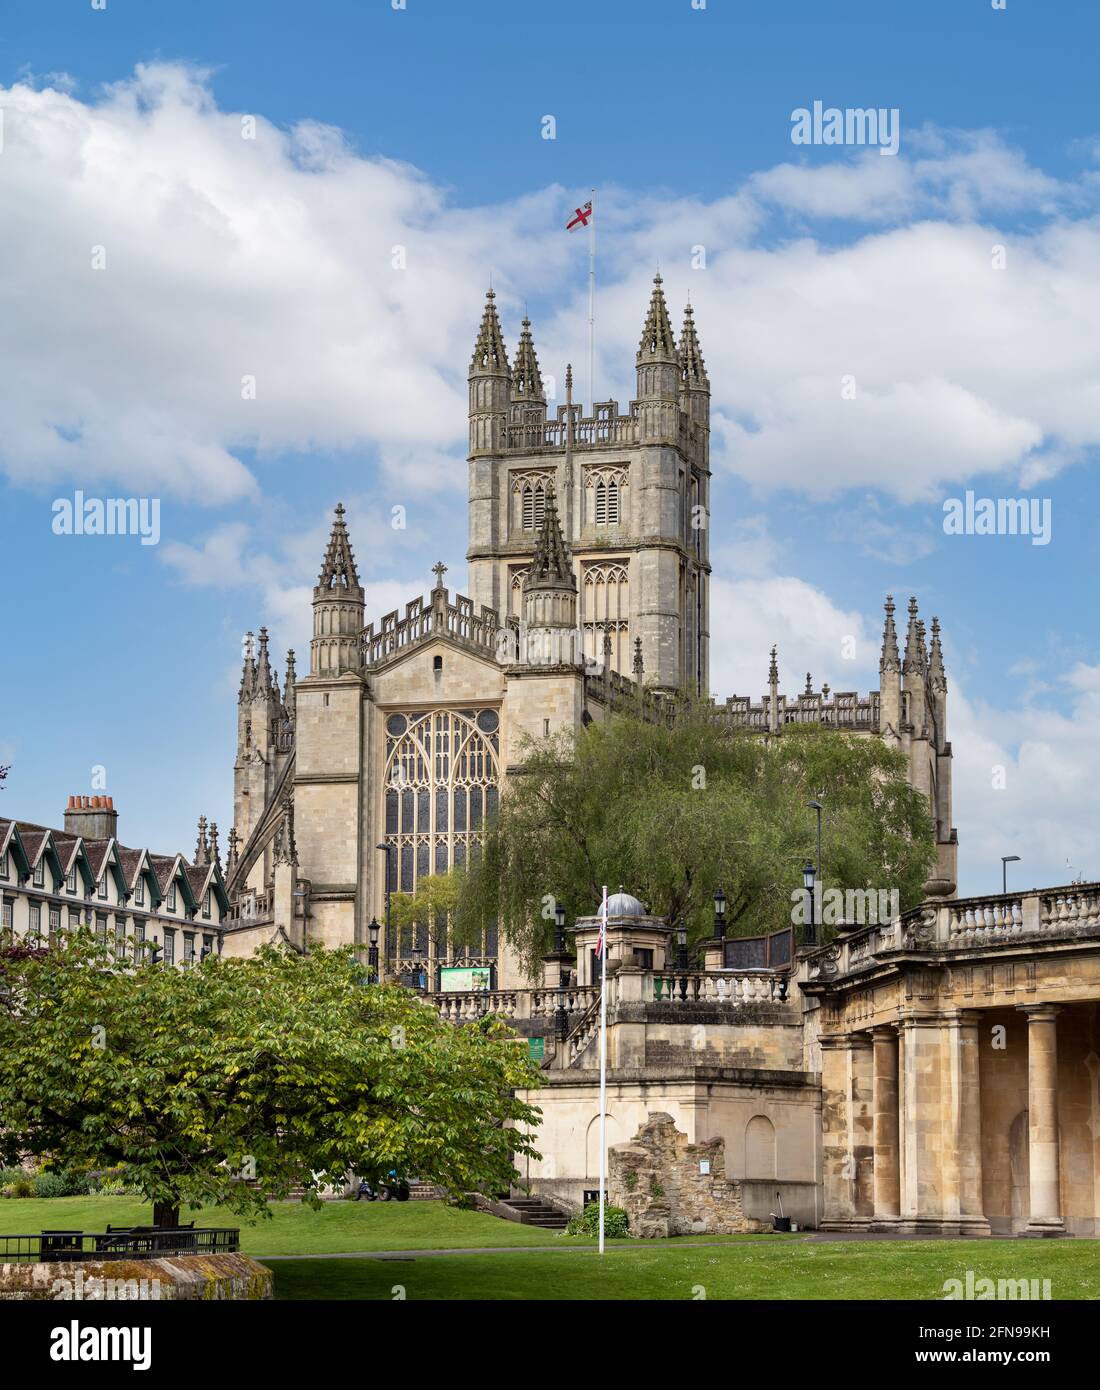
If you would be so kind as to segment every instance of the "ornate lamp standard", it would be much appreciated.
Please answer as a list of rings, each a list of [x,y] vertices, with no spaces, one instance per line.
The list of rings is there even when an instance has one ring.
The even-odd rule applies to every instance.
[[[569,983],[569,972],[566,962],[565,930],[566,916],[564,908],[559,903],[555,908],[555,922],[556,930],[555,951],[559,959],[559,978],[558,1001],[555,1013],[555,1030],[557,1039],[563,1043],[568,1033],[568,1018],[565,1006],[565,991]]]
[[[378,942],[381,929],[376,917],[372,919],[368,926],[368,981],[373,984],[378,983],[378,971],[379,957]]]
[[[803,873],[804,885],[809,897],[809,920],[805,928],[803,938],[803,944],[807,946],[817,946],[817,930],[815,920],[815,887],[816,869],[813,863],[807,860],[804,866]]]
[[[384,843],[377,843],[376,849],[385,853],[386,857],[385,902],[385,947],[388,959],[393,944],[391,930],[391,904],[392,864],[391,857],[394,851],[394,846]]]
[[[725,919],[727,900],[723,890],[720,886],[714,894],[714,924],[715,938],[719,941],[724,941],[726,933],[726,923]]]

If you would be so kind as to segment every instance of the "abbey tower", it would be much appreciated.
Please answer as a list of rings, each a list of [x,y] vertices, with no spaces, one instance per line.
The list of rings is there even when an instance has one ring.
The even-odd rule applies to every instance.
[[[651,685],[671,692],[685,687],[709,693],[709,384],[690,306],[676,344],[659,274],[655,281],[636,359],[637,397],[624,415],[615,400],[593,403],[590,416],[572,399],[571,374],[566,370],[565,399],[551,415],[528,320],[524,319],[513,366],[509,362],[493,293],[489,291],[469,373],[469,578],[471,599],[504,615],[519,616],[523,581],[548,496],[555,494],[562,530],[576,564],[580,629],[586,655],[602,661],[609,638],[611,670],[629,676],[638,650]]]

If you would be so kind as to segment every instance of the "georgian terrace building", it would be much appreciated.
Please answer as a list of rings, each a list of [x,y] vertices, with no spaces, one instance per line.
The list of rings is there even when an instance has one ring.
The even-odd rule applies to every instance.
[[[46,943],[64,929],[92,928],[102,941],[113,943],[118,958],[130,956],[136,943],[149,942],[160,948],[164,964],[187,965],[222,948],[222,923],[230,908],[222,874],[216,828],[201,817],[195,856],[190,862],[181,854],[162,855],[145,848],[129,848],[117,839],[118,812],[109,796],[70,796],[62,831],[19,820],[0,819],[0,923],[4,939]]]

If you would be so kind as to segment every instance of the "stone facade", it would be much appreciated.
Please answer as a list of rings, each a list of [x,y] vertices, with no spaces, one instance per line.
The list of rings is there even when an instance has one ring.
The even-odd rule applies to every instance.
[[[137,1301],[259,1301],[273,1298],[274,1272],[247,1255],[237,1253],[167,1257],[144,1260],[92,1260],[38,1263],[0,1263],[0,1302],[33,1300],[73,1302],[114,1300]]]
[[[226,951],[245,955],[264,941],[366,945],[372,920],[385,923],[388,892],[413,890],[420,878],[461,863],[522,760],[522,740],[602,721],[624,708],[665,719],[680,688],[707,692],[709,680],[709,383],[690,307],[677,341],[657,276],[636,355],[637,396],[624,414],[613,400],[584,408],[573,400],[571,372],[564,372],[564,401],[552,418],[528,320],[510,362],[493,293],[488,294],[469,369],[469,597],[446,588],[442,564],[430,593],[370,624],[343,507],[338,506],[312,598],[313,626],[308,674],[298,678],[294,652],[288,652],[282,689],[271,663],[266,628],[247,640],[238,700],[234,814],[227,865],[234,910],[226,931]],[[926,794],[937,825],[938,879],[954,885],[956,846],[950,819],[951,748],[946,738],[946,689],[936,620],[928,643],[913,601],[902,660],[889,600],[883,638],[881,691],[865,696],[808,685],[795,699],[780,693],[775,653],[761,700],[730,696],[715,712],[731,726],[778,738],[789,725],[810,722],[888,741],[906,753],[912,782]],[[451,963],[488,965],[499,989],[529,985],[493,932],[456,962],[445,933],[424,931],[383,937],[382,974],[407,978],[414,964],[434,987],[436,970]]]
[[[696,1233],[735,1234],[766,1230],[765,1224],[745,1216],[742,1183],[726,1178],[724,1139],[716,1138],[694,1143],[676,1129],[672,1116],[664,1112],[652,1113],[629,1142],[608,1149],[608,1189],[610,1202],[627,1210],[630,1233],[638,1238],[659,1238]]]

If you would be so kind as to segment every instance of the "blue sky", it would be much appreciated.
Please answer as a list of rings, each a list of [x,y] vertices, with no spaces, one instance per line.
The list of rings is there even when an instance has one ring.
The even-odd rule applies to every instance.
[[[809,670],[839,690],[875,686],[883,595],[912,593],[944,623],[963,890],[994,887],[1001,853],[1021,853],[1021,883],[1100,876],[1092,787],[1100,773],[1100,645],[1094,600],[1100,230],[1095,6],[976,0],[913,4],[582,3],[316,3],[7,3],[0,7],[0,238],[2,576],[9,599],[0,713],[0,761],[14,762],[2,808],[49,823],[102,765],[128,840],[189,850],[200,811],[229,827],[240,634],[263,622],[306,663],[309,599],[333,503],[344,500],[373,618],[430,587],[430,565],[441,556],[456,587],[464,578],[464,376],[486,282],[493,274],[510,343],[527,304],[544,372],[584,363],[584,241],[561,230],[570,208],[597,185],[600,234],[597,394],[631,399],[634,349],[658,261],[677,317],[690,292],[714,389],[714,691],[760,694],[775,640],[788,690]],[[50,506],[80,488],[90,495],[158,497],[162,540],[53,536]],[[813,104],[899,109],[901,152],[791,144],[791,112]],[[1050,499],[1052,539],[943,535],[942,502],[970,489],[980,496]],[[408,508],[407,531],[388,525],[396,504]],[[256,376],[256,400],[240,400],[244,375]]]

